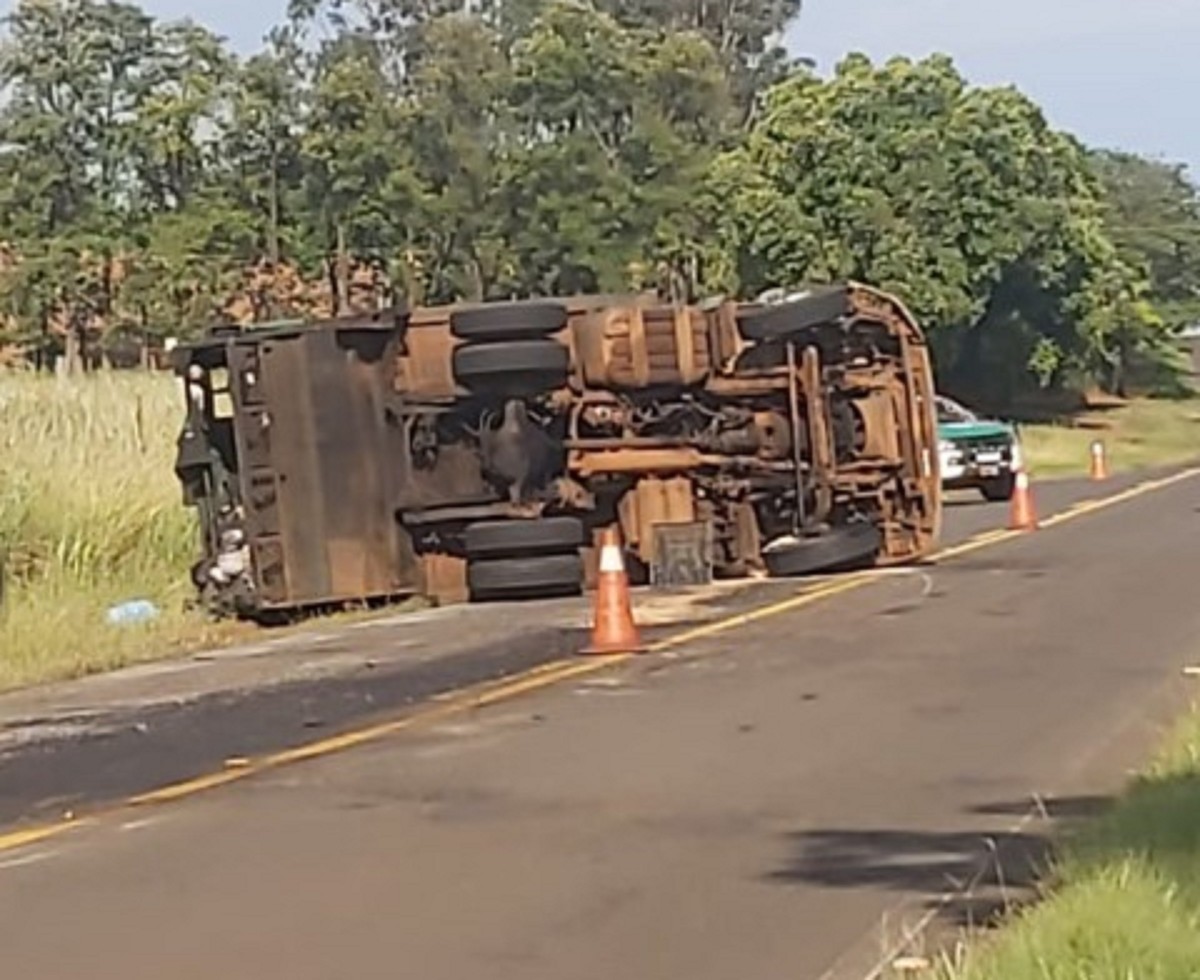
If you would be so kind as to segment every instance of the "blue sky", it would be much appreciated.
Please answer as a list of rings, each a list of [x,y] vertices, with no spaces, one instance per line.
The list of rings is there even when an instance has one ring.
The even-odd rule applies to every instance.
[[[1131,150],[1188,164],[1200,174],[1200,2],[1196,0],[806,0],[803,16],[789,33],[789,47],[815,58],[825,71],[850,50],[861,50],[878,59],[899,53],[917,56],[946,50],[972,82],[988,84],[1014,83],[1043,106],[1052,122],[1093,144]]]
[[[787,36],[791,50],[814,57],[825,71],[846,53],[859,49],[880,60],[896,53],[917,56],[940,50],[950,53],[970,80],[980,83],[1014,83],[1043,105],[1055,125],[1071,130],[1090,143],[1121,148],[1188,163],[1200,174],[1200,16],[1200,0],[805,0],[805,12]],[[266,29],[281,16],[286,0],[142,0],[145,8],[163,17],[190,16],[230,38],[242,50],[252,50]],[[0,9],[10,9],[14,0],[0,0]]]

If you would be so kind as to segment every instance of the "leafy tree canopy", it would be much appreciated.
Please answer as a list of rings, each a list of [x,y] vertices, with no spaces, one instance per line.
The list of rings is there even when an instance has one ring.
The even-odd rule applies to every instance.
[[[800,71],[769,90],[742,144],[721,157],[709,178],[713,210],[732,259],[733,286],[752,292],[777,283],[816,282],[853,278],[877,283],[904,296],[933,333],[942,373],[1005,399],[1032,379],[1047,384],[1106,374],[1124,344],[1150,343],[1162,324],[1145,301],[1148,286],[1137,267],[1123,258],[1105,224],[1107,203],[1084,150],[1074,139],[1049,127],[1038,107],[1013,88],[971,88],[944,56],[915,62],[899,58],[878,66],[857,55],[844,61],[828,81]]]
[[[945,57],[877,64],[855,55],[826,80],[783,56],[778,39],[800,10],[800,0],[759,0],[734,7],[680,0],[487,0],[466,7],[441,0],[295,0],[258,52],[244,59],[198,23],[162,23],[125,0],[17,0],[0,53],[0,340],[51,354],[81,352],[114,334],[187,335],[214,321],[332,313],[405,295],[416,302],[655,287],[676,298],[712,288],[750,294],[769,285],[856,277],[901,293],[932,332],[945,381],[1006,398],[1031,385],[1127,384],[1144,363],[1161,362],[1169,328],[1200,316],[1200,212],[1195,189],[1178,168],[1122,154],[1092,153],[1048,125],[1035,105],[1014,89],[972,88]]]
[[[1183,167],[1124,153],[1097,150],[1090,158],[1104,190],[1107,228],[1125,260],[1148,275],[1152,295],[1160,311],[1173,328],[1200,322],[1200,195]]]

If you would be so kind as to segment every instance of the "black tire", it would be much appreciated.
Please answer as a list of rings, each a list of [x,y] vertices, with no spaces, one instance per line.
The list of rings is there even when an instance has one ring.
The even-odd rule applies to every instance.
[[[992,479],[985,480],[980,486],[981,493],[988,502],[1004,502],[1010,500],[1015,490],[1015,476],[1010,473],[1003,476]]]
[[[848,289],[843,286],[815,288],[809,296],[746,314],[738,319],[739,330],[746,339],[757,342],[785,338],[809,328],[838,321],[853,312]]]
[[[466,529],[463,540],[465,550],[469,558],[518,557],[524,555],[575,553],[584,543],[584,530],[582,522],[572,517],[557,517],[534,520],[487,521],[473,524]]]
[[[535,302],[489,304],[458,311],[451,315],[450,326],[453,335],[464,340],[492,340],[540,338],[563,329],[568,323],[568,310],[559,303]]]
[[[858,523],[834,528],[820,536],[804,539],[777,549],[764,551],[763,558],[770,576],[783,578],[846,570],[868,566],[874,562],[883,544],[883,534],[874,524]]]
[[[468,585],[471,597],[475,601],[542,598],[580,595],[583,590],[583,566],[581,557],[577,554],[518,558],[510,558],[470,562],[467,569]]]
[[[506,387],[517,385],[526,388],[545,390],[558,387],[565,382],[569,369],[570,356],[567,347],[550,340],[523,340],[491,343],[472,343],[455,348],[452,359],[454,373],[457,380],[468,387],[491,383]]]

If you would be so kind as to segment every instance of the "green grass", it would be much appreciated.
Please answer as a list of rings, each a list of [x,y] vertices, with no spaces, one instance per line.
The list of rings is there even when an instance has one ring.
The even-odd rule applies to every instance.
[[[1049,897],[1016,917],[994,940],[980,941],[959,968],[942,971],[948,977],[963,980],[1189,980],[1200,977],[1200,714],[1193,713],[1149,772],[1135,783],[1110,812],[1066,839]]]
[[[1065,425],[1022,425],[1021,437],[1030,470],[1035,476],[1048,477],[1086,474],[1089,468],[1091,444],[1098,439],[1105,443],[1110,470],[1120,472],[1180,463],[1200,458],[1200,399],[1179,400],[1140,400],[1123,407],[1089,415],[1085,421],[1093,422],[1105,428],[1073,427]]]
[[[6,556],[6,587],[0,614],[0,689],[94,672],[220,642],[230,627],[209,625],[201,614],[184,609],[190,594],[187,571],[197,547],[192,515],[183,506],[173,472],[174,443],[181,420],[181,400],[170,376],[120,373],[67,381],[0,372],[0,555]],[[130,598],[149,598],[163,611],[157,621],[130,629],[108,626],[104,614],[110,605]]]

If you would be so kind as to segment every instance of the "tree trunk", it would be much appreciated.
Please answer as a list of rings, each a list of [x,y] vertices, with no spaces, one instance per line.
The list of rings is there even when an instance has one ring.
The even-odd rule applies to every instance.
[[[481,264],[477,259],[473,258],[470,262],[470,293],[468,300],[472,302],[479,303],[484,301],[486,289]]]
[[[280,211],[278,163],[278,151],[272,141],[271,157],[269,218],[268,239],[267,243],[269,258],[274,266],[278,266],[281,254],[279,235]]]
[[[339,222],[336,229],[336,273],[335,316],[349,312],[350,304],[350,264],[344,226]]]
[[[48,312],[43,308],[39,312],[40,322],[40,339],[37,350],[35,363],[38,370],[55,370],[55,364],[52,354]]]
[[[415,257],[410,248],[405,250],[400,260],[399,272],[403,296],[410,307],[423,305],[425,299],[423,282],[420,275]]]
[[[1113,369],[1112,388],[1117,397],[1124,399],[1128,398],[1128,387],[1129,365],[1131,357],[1130,346],[1122,339],[1119,343],[1115,362]]]
[[[83,331],[74,321],[68,328],[64,340],[64,373],[68,376],[73,376],[82,373],[83,365]]]

